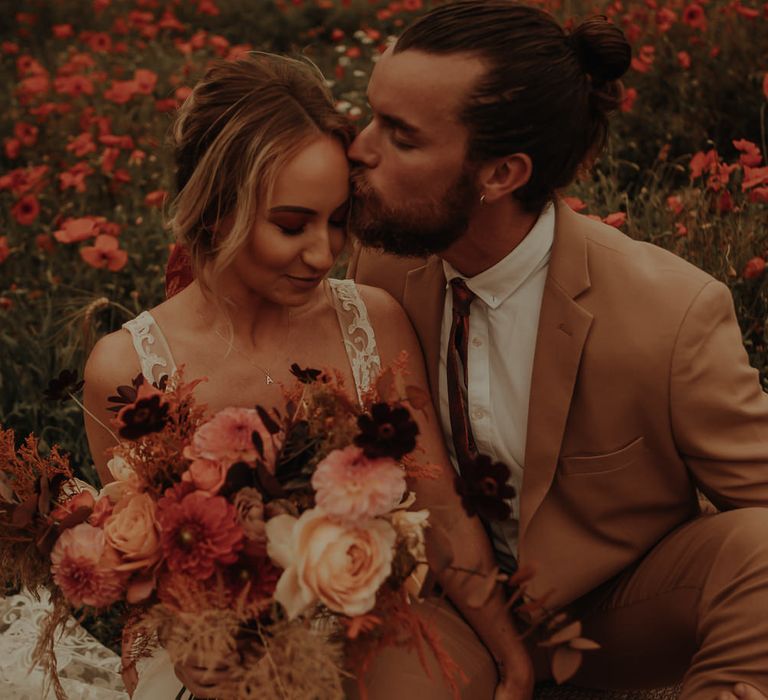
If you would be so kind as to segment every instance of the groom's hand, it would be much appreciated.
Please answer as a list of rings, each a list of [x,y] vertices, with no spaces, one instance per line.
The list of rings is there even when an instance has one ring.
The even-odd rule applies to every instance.
[[[535,679],[534,668],[530,658],[521,644],[513,653],[513,657],[501,663],[499,667],[500,681],[495,691],[494,700],[528,700],[532,699]]]

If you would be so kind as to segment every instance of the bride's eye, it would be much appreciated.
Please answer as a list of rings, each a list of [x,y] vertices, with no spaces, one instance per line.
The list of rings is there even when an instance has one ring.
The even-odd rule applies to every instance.
[[[347,226],[349,214],[349,201],[347,201],[333,212],[329,220],[329,224],[334,227],[345,229]]]
[[[284,214],[276,215],[269,219],[270,223],[279,228],[281,232],[287,235],[297,235],[301,233],[305,230],[307,219],[305,216],[300,216],[282,213]]]

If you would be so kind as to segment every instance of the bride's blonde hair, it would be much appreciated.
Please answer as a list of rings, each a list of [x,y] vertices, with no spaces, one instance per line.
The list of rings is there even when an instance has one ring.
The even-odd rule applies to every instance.
[[[189,251],[194,276],[206,292],[215,292],[218,280],[237,256],[251,234],[260,206],[269,200],[280,169],[312,141],[323,134],[337,138],[346,149],[355,135],[351,122],[335,110],[332,96],[319,69],[310,62],[267,53],[254,52],[232,62],[219,61],[210,67],[180,108],[172,133],[176,164],[177,195],[171,206],[170,226],[177,241]]]

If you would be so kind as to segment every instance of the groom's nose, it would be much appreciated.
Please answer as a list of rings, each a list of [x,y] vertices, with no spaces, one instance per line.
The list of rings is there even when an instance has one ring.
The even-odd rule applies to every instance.
[[[375,123],[372,121],[359,133],[350,146],[348,150],[348,156],[351,160],[359,163],[369,168],[373,168],[378,165],[379,159],[378,152],[375,146]]]

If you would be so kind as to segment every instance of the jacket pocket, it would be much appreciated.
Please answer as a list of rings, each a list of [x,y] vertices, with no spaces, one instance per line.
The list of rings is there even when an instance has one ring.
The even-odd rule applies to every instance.
[[[624,447],[610,453],[588,456],[564,456],[560,458],[560,470],[563,475],[584,475],[606,473],[620,470],[629,467],[640,459],[646,450],[642,435]]]

